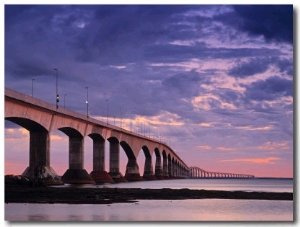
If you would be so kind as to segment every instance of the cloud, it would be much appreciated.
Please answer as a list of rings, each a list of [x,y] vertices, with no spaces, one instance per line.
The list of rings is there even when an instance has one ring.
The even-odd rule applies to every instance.
[[[18,140],[22,139],[20,140],[27,139],[29,136],[29,131],[24,128],[18,127],[20,128],[5,128],[5,139],[13,141],[16,140]]]
[[[256,149],[261,150],[268,150],[270,151],[278,149],[279,150],[286,150],[290,148],[287,142],[267,142],[262,145],[256,147]]]
[[[267,60],[264,58],[254,58],[249,60],[245,62],[240,62],[234,67],[229,70],[229,75],[232,75],[237,77],[241,77],[241,78],[254,75],[258,73],[264,73],[268,68],[270,61],[268,58]]]
[[[50,137],[51,142],[52,140],[55,141],[53,140],[57,141],[66,140],[66,138],[58,135],[51,134]]]
[[[237,149],[236,148],[224,147],[217,147],[217,150],[229,152],[236,151]]]
[[[272,126],[264,126],[260,127],[246,126],[238,126],[235,128],[240,129],[251,131],[268,131],[272,129],[274,127]]]
[[[293,75],[293,71],[292,60],[283,58],[275,57],[253,57],[240,60],[242,59],[237,60],[237,61],[233,67],[229,69],[228,74],[237,78],[244,78],[255,75],[256,74],[260,74],[265,73],[268,69],[269,67],[274,66],[278,68],[278,72],[288,75]]]
[[[259,80],[245,86],[246,87],[245,98],[249,100],[273,100],[280,97],[285,96],[293,96],[293,81],[282,78],[278,76],[272,76],[265,80]]]
[[[224,109],[228,110],[237,109],[237,107],[231,102],[233,101],[227,102],[216,95],[211,94],[207,94],[205,95],[201,95],[193,98],[192,101],[194,108],[199,109],[203,109],[207,111],[213,109]]]
[[[196,71],[192,71],[190,72],[178,74],[175,74],[163,80],[162,83],[163,89],[168,89],[169,92],[172,93],[179,95],[179,96],[188,98],[196,96],[198,94],[200,87],[200,82],[204,80],[199,73],[195,72]]]
[[[293,43],[293,5],[234,5],[233,7],[237,15],[239,16],[239,20],[229,21],[241,30],[246,32],[252,35],[263,35],[266,40],[271,41],[284,42]]]
[[[211,146],[207,145],[198,145],[197,148],[199,148],[201,150],[210,150],[213,148]]]
[[[214,124],[213,123],[203,122],[204,123],[200,123],[199,126],[204,127],[210,127]]]
[[[280,158],[274,157],[267,157],[265,158],[252,158],[238,159],[224,160],[218,161],[221,162],[243,162],[257,164],[275,164],[275,161],[281,160]]]

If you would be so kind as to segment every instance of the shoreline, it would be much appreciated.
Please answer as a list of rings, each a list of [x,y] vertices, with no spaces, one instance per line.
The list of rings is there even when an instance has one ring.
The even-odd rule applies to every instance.
[[[129,203],[136,202],[140,200],[174,200],[197,199],[234,199],[257,200],[282,200],[293,201],[293,193],[287,192],[257,192],[235,191],[204,190],[184,189],[169,189],[171,188],[155,189],[127,188],[60,188],[40,186],[35,187],[31,186],[17,185],[9,185],[5,184],[5,203],[40,203],[57,204],[61,203],[66,204],[101,204],[124,203]]]

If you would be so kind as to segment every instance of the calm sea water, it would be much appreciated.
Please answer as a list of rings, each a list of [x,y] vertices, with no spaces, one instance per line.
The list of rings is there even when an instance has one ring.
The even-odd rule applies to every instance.
[[[293,221],[293,201],[242,200],[210,199],[197,199],[193,200],[141,200],[135,203],[105,204],[88,204],[80,205],[58,204],[5,204],[5,221],[61,221],[82,222],[89,221],[93,222],[106,221],[219,221],[285,221],[289,222]],[[82,185],[79,187],[93,187],[97,188],[106,187],[131,188],[172,188],[177,189],[181,188],[236,191],[236,190],[251,191],[293,192],[293,180],[289,179],[187,179],[182,180],[148,181],[124,183],[99,185]],[[69,184],[63,187],[71,187]]]
[[[78,187],[94,187],[127,188],[146,188],[153,189],[166,188],[179,189],[183,188],[196,189],[215,190],[236,191],[253,191],[276,192],[293,192],[293,179],[264,179],[256,178],[254,179],[194,179],[174,180],[152,181],[129,182],[123,183],[114,184],[94,185],[83,185]],[[68,185],[63,186],[68,188]]]

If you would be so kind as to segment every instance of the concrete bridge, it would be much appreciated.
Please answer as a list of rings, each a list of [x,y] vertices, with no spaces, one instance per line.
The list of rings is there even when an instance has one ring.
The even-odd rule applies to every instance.
[[[189,168],[175,152],[167,145],[152,138],[147,137],[89,117],[45,102],[27,95],[5,88],[5,119],[15,123],[28,130],[30,135],[29,150],[29,165],[22,175],[34,180],[39,179],[47,184],[78,183],[97,183],[112,182],[145,180],[177,178],[189,178]],[[69,137],[69,167],[60,179],[50,164],[50,138],[49,133],[53,130],[59,130],[64,133]],[[93,142],[93,171],[89,174],[84,168],[84,147],[83,145],[85,136],[89,136]],[[128,159],[125,176],[119,172],[120,145],[125,152]],[[109,143],[109,172],[105,172],[105,143],[106,139]],[[145,155],[144,173],[141,177],[137,160],[138,155]],[[156,159],[155,163],[152,163],[152,156],[155,155]],[[155,168],[153,170],[153,164],[155,164]]]
[[[253,178],[256,176],[252,175],[244,174],[230,173],[212,172],[206,171],[198,167],[193,167],[195,166],[191,167],[190,168],[190,178]]]

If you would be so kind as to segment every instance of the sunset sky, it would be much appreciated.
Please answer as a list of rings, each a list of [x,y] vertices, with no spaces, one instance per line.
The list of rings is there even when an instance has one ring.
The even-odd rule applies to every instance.
[[[152,137],[159,138],[170,145],[188,166],[197,166],[208,171],[252,174],[258,177],[293,177],[293,5],[99,5],[5,5],[4,53],[5,87],[33,96],[47,102],[55,104],[56,83],[54,67],[58,69],[58,91],[60,95],[60,106],[82,114],[86,113],[86,99],[88,86],[89,104],[89,116],[119,126],[123,127]],[[29,136],[27,131],[5,120],[5,174],[21,174],[29,164]],[[51,166],[60,176],[68,169],[68,137],[57,130],[51,133]],[[85,137],[85,168],[88,172],[92,171],[92,140]],[[140,152],[138,159],[141,176],[143,172],[144,153]],[[121,151],[121,170],[124,174],[126,155]],[[108,171],[108,151],[106,151],[106,170]]]

